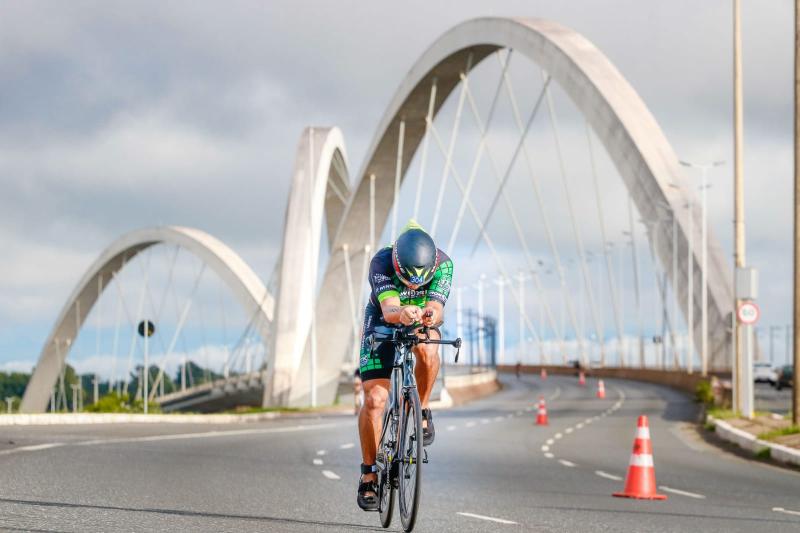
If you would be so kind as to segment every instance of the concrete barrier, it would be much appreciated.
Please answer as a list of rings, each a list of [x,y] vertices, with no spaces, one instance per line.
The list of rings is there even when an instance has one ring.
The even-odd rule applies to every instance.
[[[584,369],[587,377],[613,378],[634,380],[664,385],[681,390],[690,394],[694,393],[699,382],[708,380],[697,373],[689,374],[684,371],[675,371],[650,369],[605,367],[607,368],[598,368]],[[526,374],[538,374],[543,367],[548,374],[567,375],[575,375],[578,371],[573,367],[550,365],[539,366],[529,365],[523,365],[520,370]],[[516,367],[512,365],[500,365],[497,370],[503,372],[514,372]],[[730,373],[715,373],[716,377],[730,378]]]
[[[487,370],[477,373],[448,376],[445,379],[445,387],[442,392],[442,398],[440,407],[448,407],[461,404],[495,393],[500,389],[500,385],[497,379],[497,373],[493,370]]]
[[[797,466],[800,466],[800,450],[775,443],[759,439],[755,436],[743,430],[736,428],[724,421],[708,415],[707,422],[714,424],[716,434],[722,439],[737,445],[743,449],[751,452],[754,454],[761,454],[764,450],[769,449],[771,458],[777,461]]]

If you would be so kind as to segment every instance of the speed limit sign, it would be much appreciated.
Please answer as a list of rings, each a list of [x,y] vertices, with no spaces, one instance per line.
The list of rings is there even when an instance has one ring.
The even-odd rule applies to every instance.
[[[744,302],[740,304],[737,312],[737,316],[740,323],[748,325],[756,323],[760,316],[760,308],[753,302]]]

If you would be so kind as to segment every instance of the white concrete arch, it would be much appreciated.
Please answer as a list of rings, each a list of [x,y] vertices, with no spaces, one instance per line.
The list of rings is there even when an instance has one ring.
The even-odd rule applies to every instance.
[[[273,319],[274,300],[260,279],[236,252],[217,239],[202,231],[184,227],[168,226],[143,229],[127,233],[112,243],[89,268],[68,299],[46,341],[23,397],[20,410],[26,413],[45,412],[51,392],[65,361],[72,343],[93,306],[114,275],[132,258],[149,247],[161,243],[174,244],[192,253],[221,278],[242,306],[247,316],[255,316],[254,326],[263,340],[269,339],[269,326]]]
[[[687,256],[688,214],[682,207],[692,194],[674,151],[643,101],[611,62],[585,37],[550,20],[482,18],[465,22],[450,30],[433,43],[409,71],[391,101],[378,127],[354,191],[335,236],[317,307],[318,337],[325,340],[320,346],[317,380],[321,402],[333,399],[341,367],[351,340],[345,317],[338,318],[335,311],[347,300],[342,245],[347,244],[352,253],[351,264],[361,265],[361,251],[369,239],[369,175],[376,177],[376,233],[380,234],[392,207],[399,122],[404,121],[403,177],[424,134],[430,87],[433,79],[437,80],[436,113],[458,83],[470,53],[473,66],[500,48],[511,48],[537,63],[563,88],[586,118],[614,162],[639,211],[646,220],[655,220],[658,202],[670,205],[678,218],[679,255]],[[717,240],[709,237],[709,322],[711,367],[726,367],[731,337],[726,331],[732,304],[732,277]],[[302,403],[309,391],[307,351],[293,386],[292,403]],[[665,243],[671,242],[671,229],[661,224],[658,255],[664,265],[671,265],[671,250]],[[699,251],[695,248],[695,302],[700,302]],[[681,265],[680,299],[687,301],[686,266]],[[698,225],[695,225],[695,242],[700,242]],[[695,344],[699,346],[700,332],[697,326]],[[679,185],[677,189],[669,188],[670,182]]]
[[[350,187],[346,152],[341,131],[337,128],[308,127],[304,130],[298,142],[289,198],[286,210],[280,266],[273,356],[274,364],[268,366],[268,378],[264,393],[264,405],[284,405],[288,400],[289,392],[308,344],[313,304],[316,297],[316,287],[309,280],[317,280],[322,231],[327,229],[327,244],[330,246],[350,196]]]

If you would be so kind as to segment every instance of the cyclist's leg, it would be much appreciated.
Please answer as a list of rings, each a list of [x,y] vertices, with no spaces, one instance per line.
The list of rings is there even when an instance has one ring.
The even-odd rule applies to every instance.
[[[413,350],[416,358],[415,373],[418,391],[422,408],[427,409],[429,406],[429,400],[437,378],[440,366],[440,361],[438,351],[439,345],[433,344],[417,344]],[[430,330],[429,334],[432,339],[441,339],[438,330]]]

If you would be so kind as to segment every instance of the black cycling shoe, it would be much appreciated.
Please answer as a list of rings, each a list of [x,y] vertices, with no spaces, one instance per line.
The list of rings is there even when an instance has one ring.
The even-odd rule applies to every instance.
[[[365,511],[375,511],[379,510],[378,484],[376,480],[363,482],[360,478],[357,494],[357,503],[360,508]],[[376,465],[367,465],[361,464],[361,474],[377,473],[377,469]]]
[[[423,446],[428,446],[434,442],[435,436],[435,428],[433,423],[433,419],[431,411],[428,407],[427,409],[422,409],[422,416],[425,421],[427,421],[427,427],[423,427]]]

